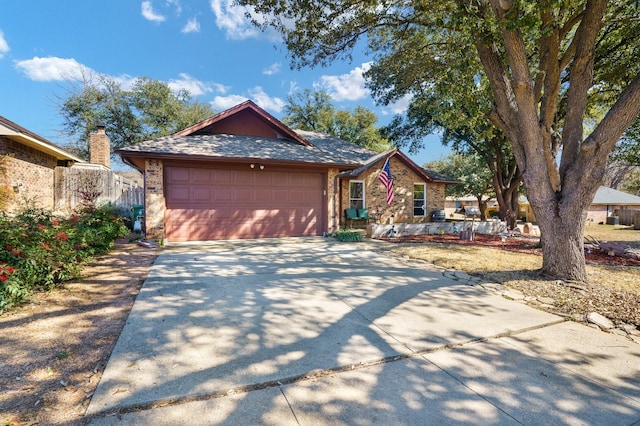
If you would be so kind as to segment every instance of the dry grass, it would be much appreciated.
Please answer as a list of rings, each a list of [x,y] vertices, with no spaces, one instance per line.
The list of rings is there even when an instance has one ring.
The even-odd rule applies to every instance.
[[[564,314],[578,316],[595,311],[604,315],[619,323],[633,324],[640,327],[640,267],[587,264],[588,283],[577,285],[541,277],[537,271],[542,267],[542,256],[512,252],[496,248],[467,245],[459,245],[427,242],[418,244],[397,244],[387,248],[394,253],[425,261],[445,268],[459,270],[492,282],[501,283],[520,291],[533,300],[537,300],[541,297],[552,297],[555,302],[551,311]],[[623,241],[638,248],[639,231],[627,228],[602,225],[591,225],[586,233],[601,241]]]
[[[635,230],[630,226],[599,225],[593,224],[588,224],[585,228],[585,236],[589,236],[601,241],[612,241],[623,242],[635,248],[640,248],[640,230]]]

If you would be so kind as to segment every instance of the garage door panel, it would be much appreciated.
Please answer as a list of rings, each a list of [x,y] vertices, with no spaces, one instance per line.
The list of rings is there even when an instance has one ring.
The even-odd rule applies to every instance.
[[[183,201],[188,202],[191,198],[190,192],[191,188],[188,186],[180,186],[176,185],[167,189],[166,196],[169,200],[169,198],[175,202]]]
[[[196,202],[210,202],[212,197],[211,190],[211,188],[205,187],[194,187],[193,189],[192,187],[193,194],[192,199]]]
[[[293,190],[289,192],[289,197],[291,202],[294,203],[303,204],[307,202],[307,197],[305,191],[299,190]]]
[[[232,189],[228,188],[224,188],[214,187],[213,192],[214,190],[214,196],[213,201],[216,202],[228,202],[233,201],[234,197],[234,192]]]
[[[271,184],[273,185],[280,186],[287,186],[291,184],[290,180],[290,175],[287,173],[279,173],[276,172],[272,173],[272,180]]]
[[[181,182],[189,182],[189,178],[190,174],[188,169],[172,168],[167,170],[167,179],[171,180],[171,181],[176,183]]]
[[[276,220],[269,223],[258,223],[251,221],[244,221],[236,219],[230,220],[201,222],[192,220],[178,225],[173,225],[167,228],[168,234],[173,234],[177,236],[169,239],[173,241],[204,240],[250,238],[273,237],[283,237],[295,235],[316,235],[315,231],[317,227],[317,223],[315,219],[309,221],[305,223],[294,224],[284,219]],[[189,235],[189,239],[178,237],[181,235]]]
[[[255,181],[254,176],[256,172],[246,171],[236,171],[234,176],[229,183],[235,183],[236,186],[247,185],[253,185]]]
[[[270,191],[258,190],[254,190],[255,197],[255,201],[258,203],[262,203],[263,204],[271,201],[272,200],[271,193]]]
[[[214,172],[213,170],[214,176],[214,183],[217,184],[230,184],[234,183],[235,171],[225,170],[215,170]]]
[[[212,183],[212,180],[211,171],[206,169],[193,169],[192,176],[192,181],[195,183],[208,185]]]
[[[323,230],[323,203],[322,174],[282,171],[184,168],[167,166],[165,170],[167,207],[165,221],[167,239],[174,241],[320,235]]]

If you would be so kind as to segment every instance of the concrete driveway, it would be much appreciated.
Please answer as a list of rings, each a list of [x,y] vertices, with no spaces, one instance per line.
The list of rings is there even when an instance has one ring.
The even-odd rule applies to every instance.
[[[163,251],[142,288],[89,407],[90,424],[281,425],[552,424],[640,424],[640,346],[626,339],[571,322],[502,297],[499,287],[424,263],[383,255],[380,242],[346,243],[320,238],[249,240],[173,245]]]

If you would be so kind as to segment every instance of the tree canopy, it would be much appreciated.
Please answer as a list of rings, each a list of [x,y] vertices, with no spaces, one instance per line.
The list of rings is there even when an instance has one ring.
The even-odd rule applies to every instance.
[[[384,103],[406,94],[416,95],[432,86],[437,72],[445,79],[468,66],[481,65],[481,72],[473,80],[485,78],[490,88],[488,120],[504,134],[523,176],[528,198],[540,228],[543,257],[542,273],[560,278],[583,281],[587,279],[583,247],[583,236],[587,208],[602,180],[608,156],[626,129],[636,121],[640,111],[640,25],[637,0],[536,0],[527,2],[510,0],[425,0],[418,2],[391,0],[383,3],[337,0],[330,3],[314,0],[239,0],[241,4],[250,5],[262,16],[259,25],[272,27],[279,31],[290,52],[293,66],[324,65],[341,58],[348,58],[360,40],[365,39],[376,66],[394,58],[404,66],[390,69],[376,96]],[[595,108],[603,111],[602,117],[585,126]],[[406,79],[405,90],[396,90],[395,83]]]
[[[448,156],[435,161],[427,162],[424,167],[457,180],[459,183],[455,185],[447,185],[446,194],[450,196],[459,197],[471,195],[477,199],[481,214],[481,220],[486,220],[485,213],[488,199],[495,196],[495,192],[493,186],[493,175],[483,159],[476,153],[467,154],[453,153]]]
[[[379,130],[375,125],[378,119],[375,113],[362,106],[357,106],[353,111],[336,109],[328,93],[321,90],[313,91],[307,88],[306,90],[288,95],[282,120],[287,126],[297,129],[328,134],[357,144],[375,151],[384,151],[392,148],[391,144],[382,136]]]
[[[104,125],[111,140],[112,150],[139,142],[173,133],[212,115],[213,111],[208,105],[192,101],[189,93],[185,90],[174,92],[166,83],[144,77],[136,79],[131,88],[124,88],[120,82],[110,77],[85,75],[82,82],[72,87],[67,97],[61,100],[60,113],[63,119],[64,133],[70,136],[73,140],[68,148],[84,158],[88,157],[88,145],[89,135],[99,124]]]

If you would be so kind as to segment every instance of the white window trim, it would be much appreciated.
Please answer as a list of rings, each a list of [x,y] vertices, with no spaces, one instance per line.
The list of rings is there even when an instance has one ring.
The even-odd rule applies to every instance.
[[[349,207],[351,206],[351,202],[353,199],[351,196],[351,184],[354,183],[361,183],[362,185],[362,199],[363,207],[361,208],[366,208],[366,188],[365,181],[363,180],[350,180],[349,183]]]
[[[412,200],[413,202],[412,209],[414,212],[415,200],[417,199],[413,198],[415,194],[413,190],[414,189],[416,185],[421,185],[423,188],[423,197],[422,201],[423,203],[422,205],[426,208],[427,186],[425,182],[415,182],[413,183],[414,187],[412,190]],[[423,211],[422,215],[415,215],[414,213],[414,217],[426,217],[427,213],[425,209],[423,209]]]

